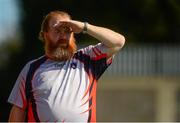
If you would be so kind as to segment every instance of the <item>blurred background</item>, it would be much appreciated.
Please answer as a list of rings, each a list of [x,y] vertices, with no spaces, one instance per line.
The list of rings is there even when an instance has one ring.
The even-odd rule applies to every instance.
[[[113,63],[101,78],[98,85],[97,102],[97,121],[130,121],[142,122],[167,121],[180,121],[180,0],[94,0],[75,0],[0,0],[0,80],[1,84],[0,89],[0,121],[7,121],[11,105],[6,102],[19,73],[23,67],[28,61],[41,56],[44,52],[42,42],[38,40],[38,35],[40,28],[41,21],[46,14],[52,10],[62,10],[67,12],[76,20],[86,21],[92,24],[109,28],[121,33],[126,37],[126,42],[125,46],[116,56]],[[97,43],[95,39],[87,35],[78,34],[80,35],[75,35],[77,43],[80,47]]]

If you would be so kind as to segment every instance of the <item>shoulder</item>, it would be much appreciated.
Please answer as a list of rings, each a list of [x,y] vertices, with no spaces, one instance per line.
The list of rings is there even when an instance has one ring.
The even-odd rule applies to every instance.
[[[96,51],[94,50],[102,51],[106,48],[105,45],[101,44],[103,43],[97,43],[99,44],[89,45],[83,48],[81,48],[76,52],[79,53],[80,52],[86,54],[91,54],[89,53]]]
[[[35,59],[28,61],[25,65],[23,69],[29,69],[32,64],[40,64],[47,60],[47,57],[46,56],[43,56],[39,57]]]
[[[29,62],[28,61],[26,65],[30,65],[34,63],[42,63],[48,59],[45,55],[42,56],[35,59],[31,60]]]

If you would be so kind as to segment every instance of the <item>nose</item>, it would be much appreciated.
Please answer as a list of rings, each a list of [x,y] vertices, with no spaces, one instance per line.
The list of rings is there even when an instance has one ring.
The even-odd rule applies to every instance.
[[[67,40],[68,38],[66,34],[59,34],[59,38],[63,40]]]

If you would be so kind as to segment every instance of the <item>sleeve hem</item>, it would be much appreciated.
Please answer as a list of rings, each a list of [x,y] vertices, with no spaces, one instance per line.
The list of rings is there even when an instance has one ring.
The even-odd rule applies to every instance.
[[[11,100],[8,100],[7,102],[12,105],[14,105],[22,109],[23,109],[23,106],[20,104],[16,103]]]

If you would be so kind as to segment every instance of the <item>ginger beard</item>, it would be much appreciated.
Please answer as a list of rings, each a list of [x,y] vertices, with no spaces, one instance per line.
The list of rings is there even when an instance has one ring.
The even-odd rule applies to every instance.
[[[73,56],[77,49],[76,42],[75,44],[75,39],[73,33],[72,33],[70,38],[69,41],[61,40],[62,41],[57,41],[56,43],[51,40],[51,39],[47,37],[47,39],[45,43],[45,51],[47,56],[51,59],[56,61],[60,61],[69,60]],[[63,45],[62,43],[63,41]],[[64,43],[65,42],[67,43]]]

